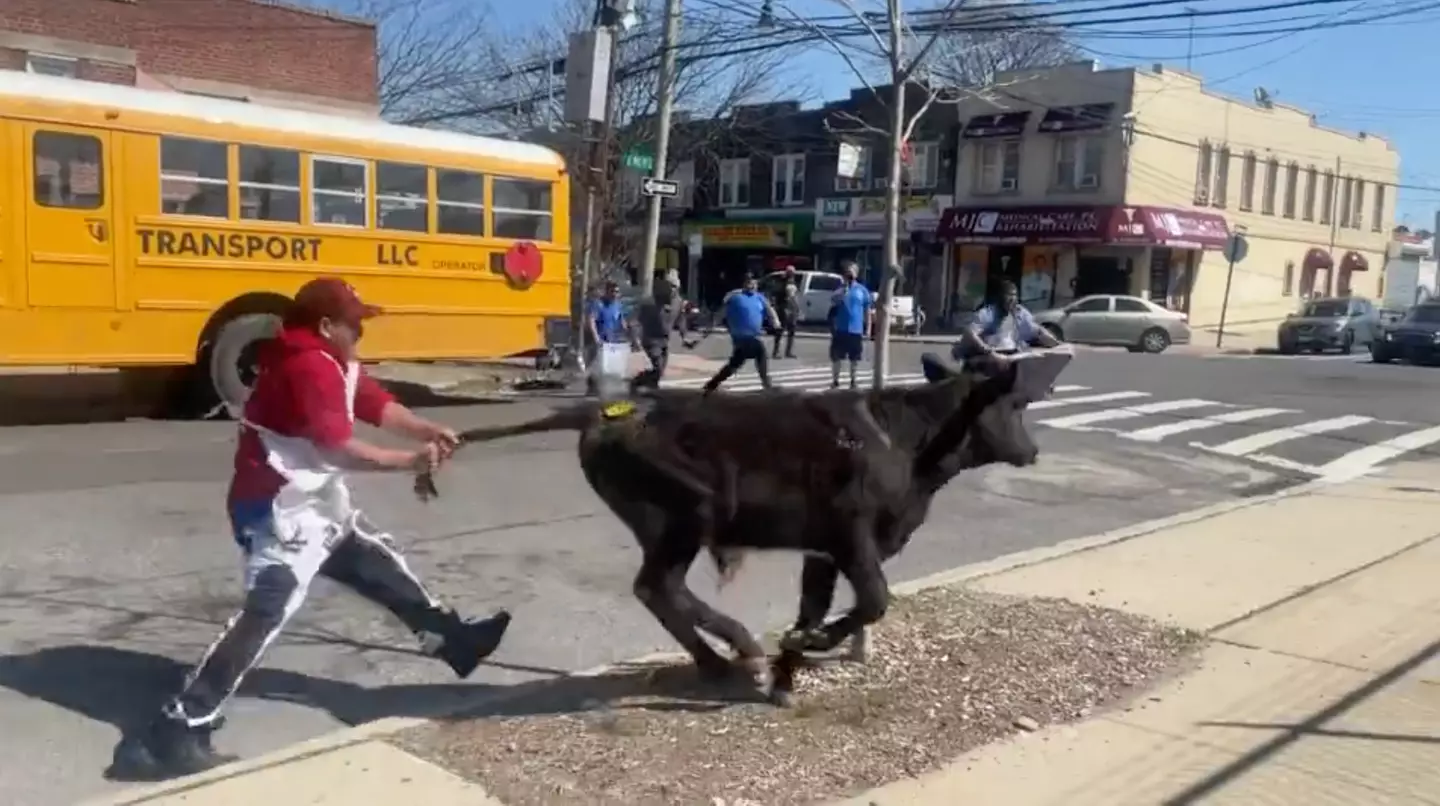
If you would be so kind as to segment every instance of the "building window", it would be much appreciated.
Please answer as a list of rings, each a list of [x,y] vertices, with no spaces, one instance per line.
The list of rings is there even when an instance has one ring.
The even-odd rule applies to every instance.
[[[548,241],[552,240],[552,184],[543,181],[503,178],[494,178],[492,192],[493,233],[495,237],[523,240]]]
[[[787,154],[774,157],[772,165],[772,181],[773,185],[772,204],[777,207],[803,205],[805,198],[805,183],[806,161],[804,154]]]
[[[230,217],[228,161],[228,145],[218,142],[166,136],[160,138],[160,199],[162,212],[166,214],[226,218]]]
[[[1013,193],[1019,191],[1021,140],[1005,140],[996,142],[983,142],[977,144],[977,170],[975,174],[975,192],[985,194]]]
[[[378,228],[382,229],[415,232],[428,232],[428,169],[423,166],[383,162],[378,162],[376,166],[375,221]]]
[[[1257,158],[1254,152],[1248,152],[1243,159],[1239,207],[1240,211],[1251,211],[1253,207],[1255,180]]]
[[[1222,208],[1226,207],[1228,196],[1228,181],[1231,153],[1228,145],[1221,147],[1216,153],[1213,169],[1214,177],[1214,189],[1210,199],[1213,207]]]
[[[1350,226],[1354,229],[1358,230],[1363,228],[1363,208],[1365,189],[1365,180],[1356,178],[1355,182],[1352,211],[1351,212]]]
[[[354,227],[363,227],[367,225],[368,207],[366,203],[369,165],[366,161],[347,158],[311,156],[312,223],[317,224]]]
[[[76,78],[78,73],[78,60],[71,57],[40,53],[28,53],[25,59],[25,71],[34,74],[67,78]]]
[[[720,164],[719,203],[721,207],[743,207],[750,205],[750,159],[725,159]]]
[[[1353,206],[1352,198],[1354,187],[1354,177],[1345,177],[1342,182],[1340,199],[1337,211],[1338,223],[1339,228],[1349,228]]]
[[[1267,161],[1263,189],[1261,213],[1265,215],[1274,215],[1278,181],[1279,177],[1279,164],[1278,159],[1272,157]]]
[[[1062,137],[1055,140],[1055,164],[1054,187],[1059,190],[1087,190],[1099,188],[1105,142],[1101,137]]]
[[[1302,216],[1305,221],[1314,221],[1318,177],[1316,168],[1312,165],[1307,168]]]
[[[448,169],[436,169],[436,200],[437,232],[444,234],[479,236],[485,235],[485,220],[484,175],[467,171]]]
[[[1213,146],[1207,141],[1202,141],[1199,145],[1197,160],[1197,169],[1195,185],[1194,203],[1201,206],[1210,204],[1210,190],[1212,170]]]
[[[1327,170],[1323,175],[1323,194],[1321,200],[1321,205],[1319,223],[1328,225],[1332,219],[1332,209],[1334,205],[1336,189],[1335,184],[1335,174]]]
[[[904,170],[906,183],[913,188],[932,188],[937,184],[939,169],[939,143],[931,142],[912,143],[909,150],[909,160]]]
[[[90,136],[48,131],[37,131],[33,138],[34,199],[37,204],[47,207],[87,210],[98,209],[104,205],[103,148],[100,140]]]
[[[1285,261],[1282,288],[1282,296],[1292,296],[1294,289],[1294,270],[1295,266],[1294,261]]]
[[[240,211],[242,219],[292,223],[300,223],[300,156],[298,152],[282,149],[242,145],[239,148],[239,169]]]
[[[835,180],[835,190],[842,191],[867,190],[869,186],[873,149],[869,146],[852,143],[845,143],[842,152],[850,148],[856,156],[856,165],[853,178],[841,176],[838,169]]]
[[[671,177],[679,186],[679,191],[676,197],[664,200],[665,205],[683,209],[693,209],[696,164],[693,160],[679,162]]]
[[[1286,168],[1285,187],[1282,214],[1285,218],[1294,219],[1296,214],[1296,208],[1298,187],[1299,167],[1297,163],[1291,161]]]
[[[1386,186],[1384,184],[1376,183],[1374,189],[1373,206],[1371,228],[1371,232],[1382,232],[1384,224]]]

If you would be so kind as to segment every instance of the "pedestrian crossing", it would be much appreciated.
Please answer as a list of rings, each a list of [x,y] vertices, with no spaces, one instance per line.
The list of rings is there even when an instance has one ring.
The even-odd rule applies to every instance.
[[[1365,475],[1382,464],[1440,446],[1440,425],[1421,425],[1383,420],[1357,413],[1319,417],[1296,408],[1249,406],[1205,398],[1162,399],[1141,390],[1100,391],[1084,385],[1057,385],[1051,397],[1028,406],[1035,425],[1071,432],[1100,434],[1130,442],[1179,446],[1328,481],[1345,481]],[[774,386],[820,393],[831,386],[828,366],[775,369],[770,375]],[[722,392],[741,393],[761,390],[759,378],[749,367],[722,385]],[[912,386],[926,382],[922,373],[894,373],[887,378],[888,386]],[[707,378],[691,378],[666,381],[666,388],[699,388]],[[857,377],[862,387],[869,387],[871,369],[863,364]],[[842,384],[848,384],[848,370],[842,370]]]

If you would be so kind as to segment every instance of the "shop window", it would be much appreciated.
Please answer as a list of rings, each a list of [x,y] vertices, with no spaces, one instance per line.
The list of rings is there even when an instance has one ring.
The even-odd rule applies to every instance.
[[[91,136],[49,131],[37,131],[33,137],[34,200],[40,206],[85,210],[94,210],[104,206],[103,151],[101,140]]]
[[[275,222],[300,223],[300,155],[296,151],[264,147],[241,145],[239,149],[239,171],[240,211],[242,219]]]
[[[381,229],[414,232],[428,232],[428,169],[423,166],[397,163],[377,162],[376,167],[376,188],[374,204],[376,226]]]
[[[369,164],[365,161],[339,157],[317,157],[311,157],[312,222],[316,224],[353,227],[363,227],[367,225],[368,206],[366,202],[368,183]]]
[[[467,171],[444,169],[436,169],[436,197],[437,231],[444,234],[483,236],[485,232],[484,199],[484,175]]]
[[[543,181],[502,178],[494,178],[493,183],[493,233],[495,237],[525,240],[548,241],[552,240],[552,185]]]
[[[160,138],[160,191],[161,211],[166,214],[226,218],[230,216],[229,196],[228,147],[225,143],[168,136]]]

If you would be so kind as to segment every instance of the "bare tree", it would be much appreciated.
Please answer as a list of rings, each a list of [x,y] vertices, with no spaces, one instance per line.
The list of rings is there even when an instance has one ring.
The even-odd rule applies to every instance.
[[[998,73],[1059,65],[1083,59],[1083,54],[1060,27],[1034,19],[1034,14],[1012,4],[997,7],[986,4],[969,4],[964,10],[967,20],[972,20],[975,27],[989,29],[976,31],[957,30],[945,33],[937,43],[928,70],[932,81],[951,87],[986,87],[994,84]]]
[[[488,39],[488,27],[484,7],[465,0],[359,0],[347,10],[377,22],[379,100],[382,117],[397,123],[431,123],[464,111],[479,89],[489,84],[496,68],[492,55],[474,44]]]

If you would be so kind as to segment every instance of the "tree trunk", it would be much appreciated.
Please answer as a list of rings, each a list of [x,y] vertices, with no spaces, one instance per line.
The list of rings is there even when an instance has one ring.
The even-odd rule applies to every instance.
[[[903,17],[900,0],[888,0],[889,35],[892,87],[889,127],[889,175],[886,187],[881,281],[874,320],[874,334],[873,387],[884,388],[889,369],[890,323],[890,303],[894,293],[899,265],[899,239],[902,235],[900,225],[906,95],[902,72],[904,62],[902,33]]]

